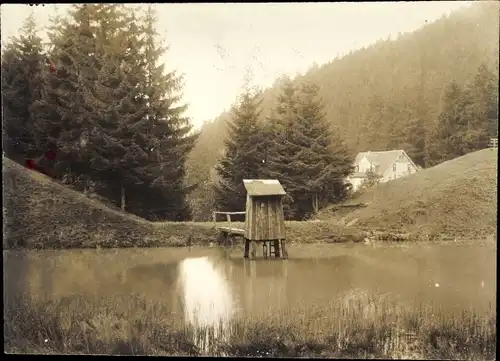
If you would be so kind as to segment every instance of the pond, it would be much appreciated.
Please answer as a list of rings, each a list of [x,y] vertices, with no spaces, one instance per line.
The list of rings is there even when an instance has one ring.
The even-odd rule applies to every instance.
[[[409,308],[430,305],[454,313],[472,309],[480,313],[494,307],[496,300],[496,247],[461,244],[335,245],[289,245],[289,260],[259,259],[252,261],[243,259],[241,247],[237,246],[230,250],[221,248],[170,248],[46,251],[4,251],[4,302],[26,293],[33,300],[58,300],[75,298],[116,300],[117,304],[135,296],[156,304],[166,305],[181,322],[200,327],[225,326],[233,319],[256,318],[274,313],[287,312],[292,316],[295,309],[319,309],[327,306],[334,299],[341,299],[346,305],[361,294],[379,297]]]

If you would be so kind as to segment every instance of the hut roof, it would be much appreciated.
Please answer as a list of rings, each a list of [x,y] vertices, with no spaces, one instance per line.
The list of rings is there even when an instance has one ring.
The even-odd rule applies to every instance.
[[[263,196],[282,195],[286,195],[285,191],[281,185],[278,180],[271,179],[269,180],[259,180],[261,179],[249,180],[245,179],[243,181],[247,192],[249,196]]]

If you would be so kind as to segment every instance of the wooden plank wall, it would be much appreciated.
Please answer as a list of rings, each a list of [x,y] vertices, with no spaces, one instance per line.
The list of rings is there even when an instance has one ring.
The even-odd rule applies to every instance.
[[[245,232],[245,238],[256,241],[285,239],[285,234],[284,214],[283,211],[282,200],[280,196],[271,196],[251,197],[247,195],[246,217]]]
[[[250,233],[251,225],[253,224],[252,211],[252,204],[250,196],[247,193],[246,202],[246,207],[245,212],[246,210],[245,219],[245,232],[244,236],[246,239],[250,239]]]

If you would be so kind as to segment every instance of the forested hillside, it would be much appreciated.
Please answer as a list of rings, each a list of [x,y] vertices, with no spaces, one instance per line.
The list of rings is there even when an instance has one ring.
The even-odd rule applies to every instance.
[[[360,151],[373,150],[404,149],[417,164],[426,167],[481,147],[489,135],[496,136],[497,122],[498,83],[499,25],[498,3],[487,2],[473,5],[425,26],[413,33],[401,34],[395,39],[381,40],[377,43],[320,66],[313,67],[305,74],[294,79],[294,83],[311,82],[317,85],[326,111],[326,119],[335,127],[353,155]],[[191,194],[191,204],[198,208],[207,202],[207,182],[223,150],[230,114],[224,113],[215,120],[205,123],[197,142],[188,160],[187,173],[189,184],[198,184],[198,188]],[[468,128],[458,129],[459,120],[442,114],[446,110],[451,114],[457,109],[471,109],[484,100],[483,112],[487,114],[489,130],[480,136],[471,131],[465,134]],[[261,120],[266,121],[286,79],[277,79],[273,86],[263,92]],[[455,146],[444,141],[447,137],[465,137],[474,137],[475,146],[470,148],[465,144],[453,154],[450,149]],[[447,124],[456,125],[454,129],[442,129]],[[468,101],[472,97],[483,100]]]

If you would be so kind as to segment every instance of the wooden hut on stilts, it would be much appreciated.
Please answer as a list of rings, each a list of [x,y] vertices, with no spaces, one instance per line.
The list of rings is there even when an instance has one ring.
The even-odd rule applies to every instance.
[[[286,193],[278,180],[243,180],[247,193],[244,236],[245,240],[244,257],[255,259],[257,251],[257,242],[262,244],[264,257],[287,258],[287,254],[285,242],[285,230],[284,215],[282,199]]]

